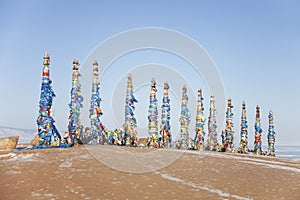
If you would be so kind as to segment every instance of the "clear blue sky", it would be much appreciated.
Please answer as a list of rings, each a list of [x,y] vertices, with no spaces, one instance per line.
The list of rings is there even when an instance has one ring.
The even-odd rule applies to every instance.
[[[300,100],[300,82],[299,78],[300,70],[300,3],[296,1],[189,1],[61,1],[20,1],[8,0],[0,2],[0,67],[1,71],[0,88],[1,92],[0,109],[0,126],[6,126],[22,128],[36,128],[35,121],[38,115],[38,105],[40,90],[43,55],[46,50],[50,52],[52,85],[57,96],[54,100],[54,111],[57,127],[63,131],[67,128],[69,93],[71,85],[71,71],[73,58],[78,57],[81,63],[95,46],[110,36],[129,29],[145,27],[161,27],[176,30],[190,36],[205,48],[218,67],[223,80],[227,95],[233,99],[234,106],[236,139],[239,140],[241,101],[246,100],[250,132],[249,137],[252,144],[255,107],[258,103],[262,107],[263,143],[266,144],[267,125],[267,113],[271,108],[274,113],[278,144],[300,144],[300,131],[298,123],[300,108],[298,104]],[[147,108],[148,104],[147,100],[136,105]],[[208,108],[208,94],[206,94],[206,112]],[[137,118],[142,124],[146,116]],[[177,120],[178,116],[171,116]],[[102,119],[105,123],[105,114]]]

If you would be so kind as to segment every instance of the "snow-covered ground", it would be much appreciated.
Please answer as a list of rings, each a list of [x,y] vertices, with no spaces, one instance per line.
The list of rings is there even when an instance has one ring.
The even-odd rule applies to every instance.
[[[263,156],[210,152],[186,151],[170,149],[155,149],[122,147],[107,145],[92,145],[66,149],[44,149],[16,152],[0,152],[0,162],[2,178],[0,182],[3,194],[6,199],[116,199],[247,199],[297,199],[300,176],[300,161],[293,159],[280,158]]]

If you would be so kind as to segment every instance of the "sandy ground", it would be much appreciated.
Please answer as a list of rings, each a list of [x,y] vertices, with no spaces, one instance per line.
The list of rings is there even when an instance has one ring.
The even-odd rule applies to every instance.
[[[44,149],[16,152],[0,151],[0,196],[0,200],[15,199],[287,199],[300,199],[300,161],[287,159],[235,154],[188,151],[143,149],[130,147],[120,147],[104,145],[84,146],[66,149]]]

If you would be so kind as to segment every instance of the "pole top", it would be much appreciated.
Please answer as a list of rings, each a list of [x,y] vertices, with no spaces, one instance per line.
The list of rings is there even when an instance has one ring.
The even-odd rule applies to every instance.
[[[165,81],[164,84],[164,89],[169,89],[168,81]]]
[[[202,89],[200,87],[198,91],[198,96],[202,96]]]
[[[151,83],[151,87],[155,87],[156,85],[156,83],[155,78],[152,78]]]
[[[256,117],[257,119],[260,118],[260,108],[258,104],[256,107]]]
[[[187,88],[185,84],[184,84],[182,89],[182,93],[185,94],[187,93]]]
[[[228,105],[231,105],[232,101],[231,98],[228,98]]]
[[[44,60],[43,64],[45,65],[49,65],[50,63],[50,57],[47,51],[46,51],[44,55]]]
[[[95,65],[98,66],[98,64],[97,60],[94,60],[93,63],[94,67]]]
[[[246,104],[244,100],[242,103],[242,109],[246,109]]]
[[[73,70],[78,70],[78,68],[79,62],[77,58],[74,58],[73,65]]]

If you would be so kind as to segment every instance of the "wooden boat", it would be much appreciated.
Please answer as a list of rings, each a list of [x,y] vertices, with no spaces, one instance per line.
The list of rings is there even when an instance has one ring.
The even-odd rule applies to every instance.
[[[19,138],[19,136],[10,136],[12,137],[0,138],[0,150],[11,150],[16,148]]]
[[[148,138],[139,138],[138,140],[138,144],[141,146],[147,146],[148,142]]]
[[[38,134],[34,137],[35,138],[31,140],[30,145],[34,146],[39,144],[39,135]]]

